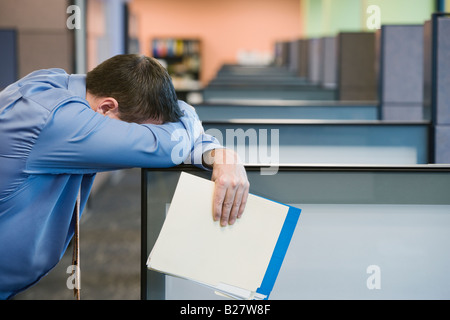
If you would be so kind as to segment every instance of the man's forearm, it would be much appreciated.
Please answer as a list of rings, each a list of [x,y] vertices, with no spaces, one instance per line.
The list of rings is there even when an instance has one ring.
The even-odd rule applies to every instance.
[[[237,153],[232,150],[223,147],[221,148],[217,148],[204,152],[202,158],[204,166],[211,169],[216,165],[225,164],[234,165],[238,164],[241,165],[242,163]]]

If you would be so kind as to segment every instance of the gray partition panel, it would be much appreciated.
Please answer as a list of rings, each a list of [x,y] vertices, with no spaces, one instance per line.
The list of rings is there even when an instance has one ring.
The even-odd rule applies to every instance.
[[[433,126],[432,153],[433,161],[437,163],[450,163],[450,154],[447,147],[450,143],[450,94],[448,89],[450,86],[450,39],[448,35],[450,32],[450,13],[438,13],[432,15],[432,20],[424,25],[424,94],[424,114],[427,119],[431,119]]]
[[[218,87],[226,85],[238,86],[263,86],[272,85],[276,84],[277,86],[302,85],[308,85],[306,79],[298,77],[288,76],[268,75],[263,77],[259,76],[223,76],[217,77],[213,79],[208,83],[208,87],[211,88]]]
[[[218,77],[227,76],[268,76],[266,75],[283,76],[289,74],[289,70],[287,67],[279,66],[246,66],[242,65],[224,64],[220,69],[217,74]]]
[[[436,104],[435,108],[436,116],[436,124],[443,125],[450,125],[450,46],[450,14],[437,18],[436,35],[435,59],[437,59],[436,64],[436,76],[435,80],[436,92],[435,90],[436,98],[435,102]]]
[[[322,73],[320,78],[320,82],[323,87],[330,88],[336,88],[337,84],[337,46],[336,41],[337,43],[336,37],[325,37],[321,39],[322,43],[321,48]]]
[[[299,41],[299,71],[298,75],[301,77],[307,77],[308,69],[309,47],[308,49],[309,43],[308,39],[302,39],[300,40]]]
[[[290,49],[289,56],[290,54],[289,64],[288,68],[291,73],[298,74],[299,72],[299,65],[300,45],[298,40],[294,40],[290,42],[289,49]]]
[[[379,57],[379,88],[382,119],[389,120],[410,120],[414,121],[423,120],[423,25],[384,25],[379,32],[381,33],[378,38],[380,48]]]
[[[210,101],[216,99],[264,99],[299,100],[334,100],[336,95],[335,90],[323,88],[311,84],[295,85],[277,85],[275,82],[271,84],[259,85],[257,86],[245,84],[237,85],[225,85],[221,86],[215,85],[206,87],[203,92],[203,99],[206,101]]]
[[[278,66],[286,67],[289,65],[290,55],[290,43],[287,41],[281,41],[275,43],[275,65]]]
[[[270,176],[261,175],[261,166],[246,166],[252,193],[302,208],[301,216],[271,295],[272,299],[450,299],[450,288],[446,285],[450,280],[450,259],[447,253],[450,242],[450,199],[447,194],[450,189],[450,166],[307,166],[281,166],[278,174]],[[169,169],[142,169],[142,299],[224,299],[198,284],[146,270],[145,262],[164,222],[167,207],[171,201],[180,172],[184,171],[210,179],[210,173],[191,166],[182,166]]]
[[[433,120],[432,111],[432,83],[433,73],[432,57],[433,53],[432,25],[430,20],[424,22],[424,49],[423,47],[424,62],[423,75],[424,73],[423,84],[423,96],[424,101],[423,105],[424,119],[431,121]]]
[[[436,76],[434,85],[436,97],[435,102],[435,121],[436,127],[435,162],[438,163],[450,163],[450,152],[449,148],[450,144],[450,62],[450,15],[446,15],[448,16],[437,18],[437,41],[435,49],[436,51]]]
[[[435,163],[450,163],[450,125],[436,125],[434,129],[434,133],[436,149],[435,154]]]
[[[49,68],[63,68],[67,73],[72,73],[73,67],[73,59],[74,55],[73,46],[73,34],[69,30],[63,29],[58,31],[41,32],[37,33],[32,30],[23,30],[18,32],[19,59],[20,71],[19,77],[22,77],[35,70]]]
[[[338,95],[340,100],[377,100],[377,88],[375,68],[375,34],[367,32],[344,32],[338,34]]]
[[[201,121],[219,121],[233,119],[253,119],[256,117],[263,119],[315,119],[346,120],[378,120],[378,107],[377,103],[357,102],[323,101],[306,101],[284,100],[267,101],[259,100],[248,100],[246,101],[225,101],[222,103],[217,102],[213,103],[194,105],[197,113]]]
[[[299,39],[293,40],[290,44],[291,50],[289,70],[299,77],[306,79],[308,74],[308,65],[307,67],[308,59],[308,39]]]
[[[308,40],[308,74],[307,78],[310,83],[315,84],[319,84],[323,66],[321,59],[322,43],[320,38],[312,38]]]
[[[214,136],[224,145],[231,149],[235,149],[245,163],[255,164],[260,163],[289,163],[366,164],[428,164],[428,152],[429,124],[424,122],[414,123],[399,123],[376,121],[359,121],[289,120],[237,119],[235,120],[211,122],[203,121],[203,126],[206,132]]]
[[[14,82],[18,79],[17,50],[17,40],[16,30],[10,29],[1,29],[0,32],[0,72],[0,91],[6,87],[10,84]]]

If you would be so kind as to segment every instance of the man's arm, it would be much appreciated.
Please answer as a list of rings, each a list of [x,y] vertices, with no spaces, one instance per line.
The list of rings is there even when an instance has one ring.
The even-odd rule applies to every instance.
[[[26,172],[32,174],[81,174],[135,167],[170,167],[181,163],[186,156],[183,152],[190,151],[196,138],[193,120],[185,116],[177,122],[160,125],[141,125],[112,119],[95,112],[81,103],[72,103],[64,105],[55,110],[50,119],[42,130],[27,159]],[[181,151],[181,156],[177,153],[173,150]]]
[[[77,102],[70,105],[62,106],[53,114],[37,140],[27,159],[26,172],[30,174],[81,174],[120,169],[131,167],[167,167],[179,164],[185,159],[200,155],[199,163],[193,163],[202,165],[202,154],[213,155],[212,162],[213,178],[217,187],[214,216],[221,216],[221,221],[233,223],[237,216],[236,212],[242,211],[244,206],[248,189],[248,183],[243,166],[239,161],[225,163],[222,159],[224,150],[213,137],[204,134],[203,129],[194,109],[186,104],[181,106],[186,115],[178,122],[159,125],[141,125],[110,119],[95,112],[85,105]],[[243,203],[238,211],[237,202]],[[226,154],[231,155],[231,151],[227,150]],[[218,209],[221,202],[223,209]]]

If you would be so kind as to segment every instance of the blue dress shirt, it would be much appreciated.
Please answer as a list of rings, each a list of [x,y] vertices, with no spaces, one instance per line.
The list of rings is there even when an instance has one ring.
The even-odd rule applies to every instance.
[[[159,125],[127,123],[104,116],[92,110],[86,100],[85,75],[70,75],[60,69],[49,69],[34,72],[4,89],[0,94],[0,299],[8,299],[37,282],[58,263],[65,251],[74,233],[74,222],[73,211],[78,191],[81,190],[81,213],[85,206],[96,172],[135,167],[167,167],[186,162],[201,165],[201,156],[203,152],[220,146],[214,138],[205,134],[194,109],[185,103],[178,101],[184,115],[178,122]]]

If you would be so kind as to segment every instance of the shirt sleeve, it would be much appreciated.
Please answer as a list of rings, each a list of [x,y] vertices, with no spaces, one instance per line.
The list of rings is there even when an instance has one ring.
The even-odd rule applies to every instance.
[[[70,102],[59,107],[53,111],[29,154],[26,166],[26,173],[34,174],[45,173],[90,173],[134,167],[169,167],[182,163],[191,153],[195,146],[201,146],[203,142],[202,126],[195,113],[184,104],[180,106],[184,113],[180,121],[158,125],[129,123],[107,117],[97,113],[81,102]]]
[[[211,168],[204,165],[203,160],[203,154],[208,151],[215,149],[224,148],[217,139],[213,136],[205,133],[204,129],[202,125],[194,108],[184,102],[180,101],[180,107],[185,110],[185,114],[189,112],[189,117],[192,118],[195,124],[194,128],[195,132],[196,139],[192,148],[183,163],[188,164],[192,164],[198,167],[207,170]]]

